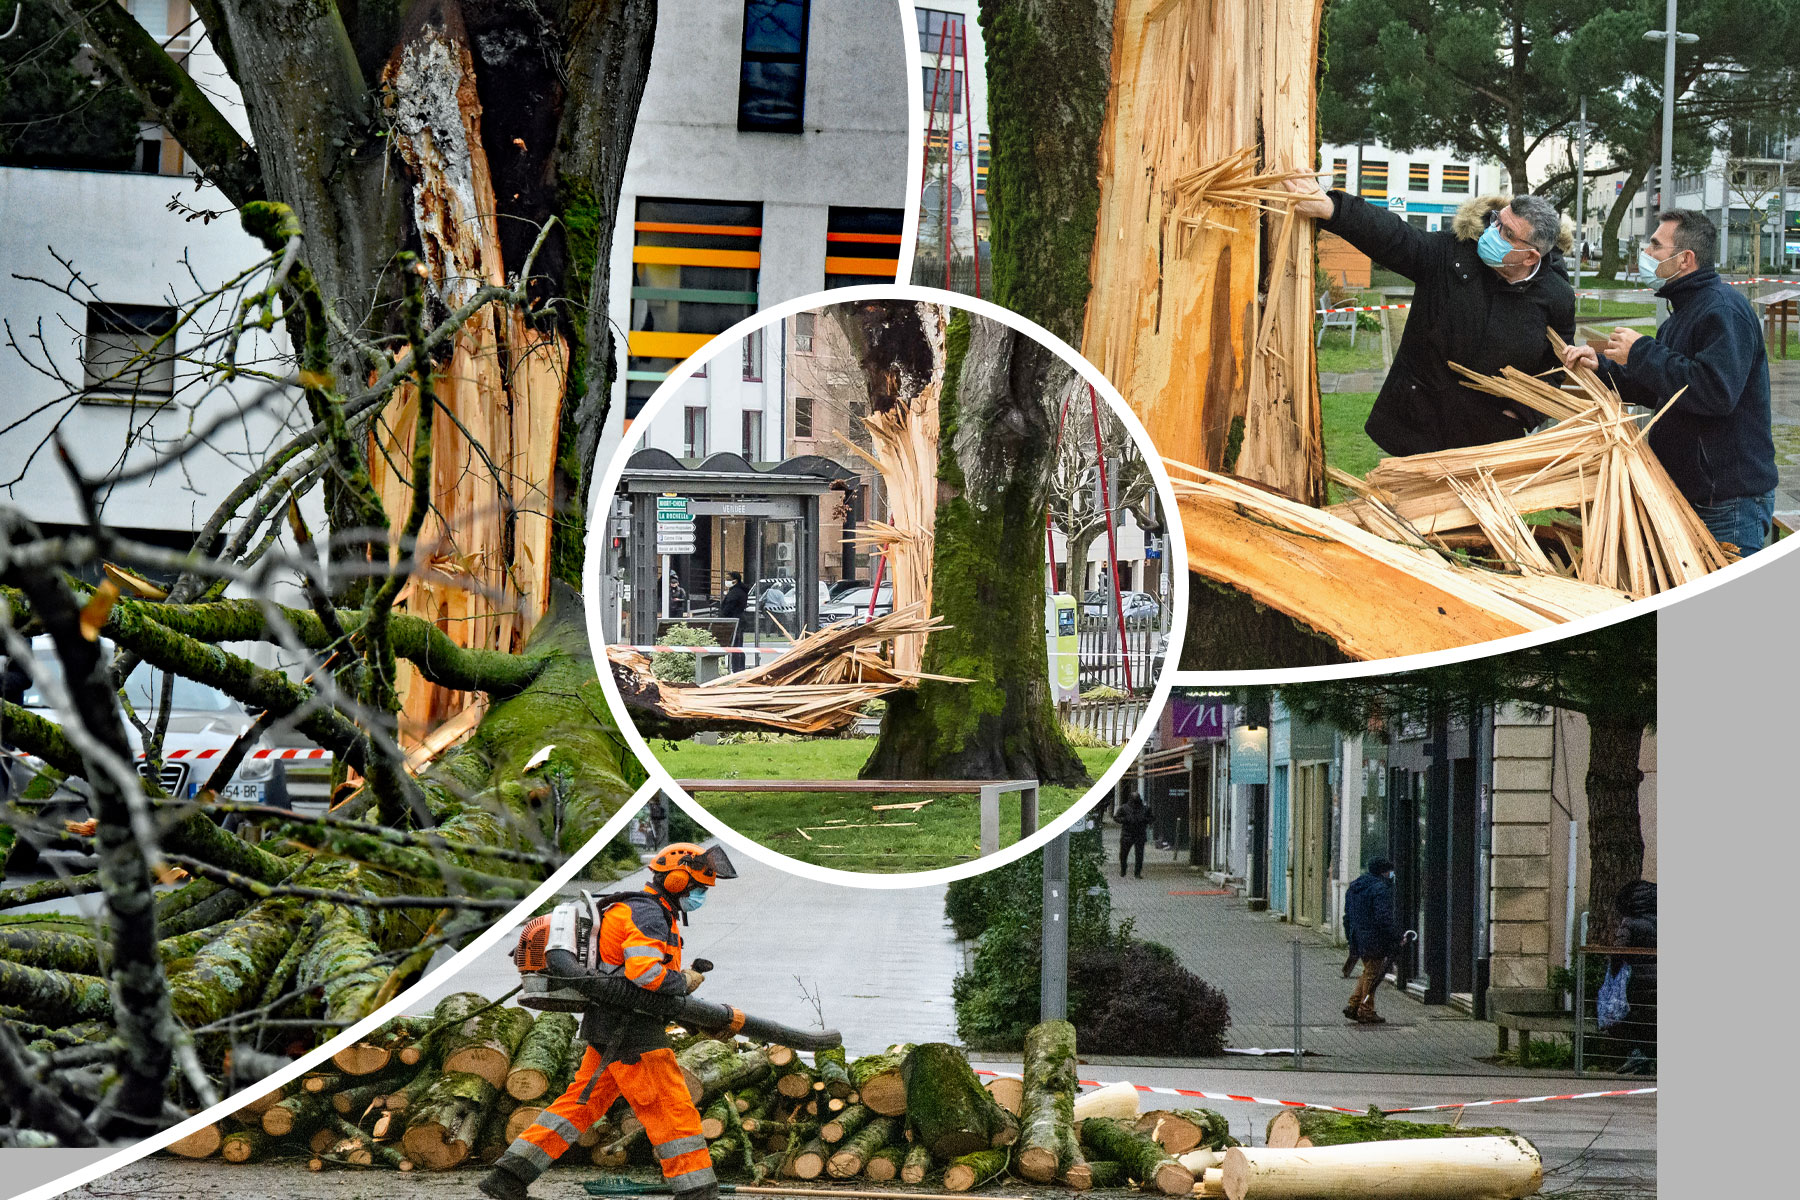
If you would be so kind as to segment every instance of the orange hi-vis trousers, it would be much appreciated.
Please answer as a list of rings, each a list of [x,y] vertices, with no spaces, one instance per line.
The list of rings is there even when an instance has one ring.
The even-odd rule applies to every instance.
[[[528,1185],[572,1145],[623,1095],[642,1125],[673,1193],[681,1194],[717,1183],[700,1119],[673,1051],[665,1048],[644,1052],[635,1063],[612,1062],[601,1071],[601,1053],[590,1045],[570,1086],[510,1145],[499,1164]]]

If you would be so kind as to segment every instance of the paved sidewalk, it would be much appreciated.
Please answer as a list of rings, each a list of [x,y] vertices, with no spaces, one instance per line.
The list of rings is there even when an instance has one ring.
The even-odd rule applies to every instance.
[[[1377,994],[1377,1007],[1387,1024],[1359,1026],[1341,1016],[1353,983],[1341,975],[1345,952],[1309,929],[1283,923],[1271,914],[1250,912],[1241,896],[1216,894],[1219,888],[1168,850],[1147,850],[1142,880],[1117,876],[1117,827],[1109,824],[1104,833],[1111,858],[1108,873],[1115,919],[1133,918],[1137,935],[1170,947],[1188,969],[1225,993],[1232,1009],[1227,1047],[1279,1049],[1293,1047],[1293,945],[1301,946],[1301,1044],[1308,1052],[1307,1065],[1338,1071],[1386,1071],[1503,1074],[1529,1077],[1533,1074],[1477,1061],[1495,1053],[1495,1027],[1443,1006],[1426,1006],[1384,984]],[[1250,1058],[1232,1055],[1232,1067],[1291,1069],[1292,1057]]]
[[[1775,505],[1775,515],[1790,527],[1800,527],[1800,359],[1777,359],[1770,361],[1772,415],[1778,477]]]

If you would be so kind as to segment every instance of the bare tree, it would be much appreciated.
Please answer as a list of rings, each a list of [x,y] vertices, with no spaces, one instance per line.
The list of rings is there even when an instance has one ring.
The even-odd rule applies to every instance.
[[[1109,406],[1093,401],[1084,382],[1076,379],[1071,393],[1060,401],[1057,457],[1050,479],[1050,515],[1066,537],[1067,589],[1079,597],[1091,548],[1106,529],[1107,513],[1100,503],[1097,488],[1101,457],[1107,462],[1106,492],[1116,522],[1130,512],[1140,529],[1149,532],[1161,528],[1154,507],[1155,483],[1138,444]],[[1096,420],[1101,432],[1097,450],[1094,430]]]

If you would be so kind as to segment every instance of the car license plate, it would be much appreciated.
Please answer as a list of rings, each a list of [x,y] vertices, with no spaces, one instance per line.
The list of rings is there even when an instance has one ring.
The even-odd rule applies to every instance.
[[[228,801],[241,803],[258,804],[262,803],[264,792],[264,783],[239,783],[235,782],[225,787],[222,798]]]

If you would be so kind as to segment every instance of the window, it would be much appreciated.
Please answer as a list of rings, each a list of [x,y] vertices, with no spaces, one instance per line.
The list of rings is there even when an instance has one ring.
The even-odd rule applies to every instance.
[[[1414,162],[1409,165],[1408,182],[1408,190],[1414,192],[1430,191],[1430,164],[1426,162]]]
[[[1358,194],[1364,198],[1385,199],[1387,195],[1388,164],[1384,162],[1373,162],[1365,160],[1361,163]]]
[[[85,389],[98,395],[163,397],[174,394],[174,347],[171,335],[175,327],[175,309],[168,307],[92,302],[87,307],[85,336],[82,353]]]
[[[1348,160],[1343,158],[1336,158],[1333,164],[1333,180],[1332,187],[1340,190],[1346,188],[1348,181]]]
[[[743,363],[742,378],[747,381],[760,382],[763,376],[763,331],[758,329],[745,336],[742,343],[743,355]]]
[[[683,449],[683,457],[697,459],[705,458],[707,452],[706,428],[708,409],[704,406],[684,408]]]
[[[740,81],[738,127],[741,131],[799,133],[803,128],[809,0],[746,0]]]
[[[984,217],[988,214],[987,199],[987,188],[991,154],[988,134],[982,134],[978,140],[978,153],[976,174],[977,178],[977,188],[975,210],[978,217]]]
[[[895,209],[833,206],[829,209],[824,287],[829,288],[866,284],[896,282],[899,266],[898,256],[903,220],[902,210]]]
[[[1409,224],[1421,230],[1426,230],[1428,227],[1426,214],[1408,214],[1406,218]]]
[[[962,40],[964,28],[962,14],[920,8],[915,10],[916,14],[920,49],[923,54],[960,55],[963,51]]]
[[[742,445],[744,458],[752,463],[763,461],[763,410],[744,410],[742,414]]]
[[[637,203],[633,252],[632,309],[627,370],[627,418],[635,417],[655,388],[672,369],[722,331],[757,310],[762,214],[761,204],[641,198]]]
[[[923,97],[929,112],[947,112],[957,115],[962,114],[963,74],[961,70],[954,70],[923,67]]]
[[[816,326],[816,313],[802,312],[795,315],[794,349],[797,354],[813,354],[813,342]]]
[[[813,399],[805,396],[796,396],[793,403],[794,415],[794,437],[799,438],[813,438]]]
[[[1470,169],[1467,165],[1447,164],[1442,168],[1442,190],[1447,193],[1468,193],[1470,189]]]

